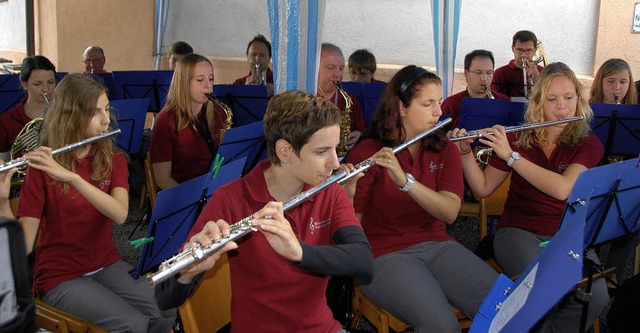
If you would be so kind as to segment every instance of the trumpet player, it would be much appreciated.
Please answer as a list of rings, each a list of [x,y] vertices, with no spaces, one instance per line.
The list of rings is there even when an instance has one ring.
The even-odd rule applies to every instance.
[[[345,65],[345,59],[341,50],[338,46],[328,43],[322,43],[317,85],[317,95],[322,97],[326,100],[331,102],[337,106],[343,114],[343,118],[346,116],[350,117],[349,124],[343,124],[343,126],[349,125],[348,132],[349,130],[348,138],[344,144],[345,147],[348,151],[357,142],[365,128],[365,123],[363,111],[359,100],[354,96],[346,92],[343,94],[338,91],[337,84],[342,83]],[[349,97],[351,104],[344,98]]]
[[[541,250],[540,243],[551,239],[558,229],[565,203],[580,173],[589,168],[596,167],[601,159],[604,151],[603,145],[591,131],[590,124],[593,113],[587,102],[582,85],[570,68],[562,63],[551,63],[541,72],[539,84],[535,85],[525,113],[525,123],[536,123],[578,116],[585,117],[579,121],[507,134],[501,125],[488,130],[482,130],[484,139],[479,139],[481,143],[493,148],[493,155],[484,171],[479,167],[471,153],[470,139],[458,144],[462,157],[463,175],[477,198],[486,198],[510,176],[511,180],[503,213],[500,219],[493,243],[496,258],[504,273],[511,278],[520,275]],[[536,327],[536,332],[579,332],[582,305],[576,300],[574,293],[569,293]],[[588,326],[592,324],[609,300],[604,280],[594,282],[589,309]],[[597,263],[598,257],[591,251],[586,256]],[[451,134],[455,136],[464,134],[464,130],[455,129]]]
[[[90,74],[109,73],[104,67],[106,62],[106,58],[104,52],[102,48],[98,46],[89,46],[84,50],[82,58],[83,63],[85,67],[83,74]]]
[[[267,87],[268,96],[271,97],[274,91],[273,80],[273,72],[269,67],[272,57],[271,44],[264,35],[258,34],[248,43],[246,53],[247,59],[250,69],[249,74],[241,78],[236,79],[233,84],[240,85],[266,85]]]
[[[467,85],[466,89],[445,99],[441,106],[443,115],[448,114],[452,117],[452,121],[449,128],[457,128],[462,104],[462,99],[466,97],[475,98],[489,98],[503,100],[511,100],[506,96],[492,89],[491,84],[494,73],[495,62],[492,52],[485,50],[474,50],[465,56],[464,65],[464,74]]]
[[[508,64],[495,70],[492,83],[493,89],[509,97],[523,97],[527,96],[526,90],[527,88],[531,90],[540,73],[543,68],[536,63],[533,58],[537,50],[538,39],[533,32],[527,30],[523,30],[515,33],[512,39],[512,50],[514,57]],[[524,74],[526,71],[526,79]]]

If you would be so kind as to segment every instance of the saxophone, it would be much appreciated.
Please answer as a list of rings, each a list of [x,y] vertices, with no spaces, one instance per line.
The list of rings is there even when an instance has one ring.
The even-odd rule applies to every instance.
[[[232,111],[229,106],[217,99],[217,98],[213,92],[211,93],[205,94],[209,100],[213,102],[214,105],[220,107],[225,113],[226,117],[225,124],[221,130],[220,133],[220,142],[221,142],[227,130],[231,128],[233,124],[233,115]]]
[[[340,141],[337,148],[336,147],[338,157],[342,157],[346,156],[347,149],[346,148],[346,142],[348,141],[349,135],[351,131],[351,108],[353,103],[350,97],[341,87],[341,82],[337,81],[335,84],[337,90],[342,96],[345,100],[345,109],[342,113],[342,120],[340,128]]]

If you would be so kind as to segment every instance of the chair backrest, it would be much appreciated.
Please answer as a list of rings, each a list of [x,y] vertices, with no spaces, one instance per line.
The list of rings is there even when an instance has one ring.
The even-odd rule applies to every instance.
[[[151,211],[153,211],[155,203],[157,196],[157,185],[150,157],[150,152],[148,152],[145,161],[144,159],[144,164],[146,183],[146,190],[149,197],[149,202]]]
[[[215,332],[231,322],[231,288],[229,264],[227,255],[223,254],[217,261],[215,266],[205,274],[200,284],[191,296],[180,309],[180,312],[185,331],[190,333]]]

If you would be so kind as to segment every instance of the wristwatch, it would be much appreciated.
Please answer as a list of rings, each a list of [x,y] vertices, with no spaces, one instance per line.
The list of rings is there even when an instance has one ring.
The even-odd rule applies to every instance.
[[[520,159],[521,159],[521,155],[517,152],[513,151],[510,156],[507,162],[507,164],[510,168],[514,162]]]
[[[408,192],[412,186],[415,182],[415,178],[409,173],[406,173],[406,180],[407,180],[406,184],[402,187],[399,189],[404,192]]]

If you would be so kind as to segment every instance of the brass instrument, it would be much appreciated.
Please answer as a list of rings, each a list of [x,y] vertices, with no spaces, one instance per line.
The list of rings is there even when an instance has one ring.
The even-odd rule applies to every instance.
[[[487,98],[491,99],[495,99],[495,98],[491,91],[490,87],[484,84],[481,85],[482,88],[485,92]]]
[[[157,272],[147,274],[145,278],[146,282],[152,287],[168,279],[174,275],[194,264],[216,253],[228,243],[237,240],[253,231],[258,231],[252,225],[253,215],[250,215],[231,225],[229,235],[220,239],[207,247],[197,244],[191,248],[186,249],[161,263]],[[348,173],[344,171],[339,172],[333,175],[323,182],[298,195],[289,201],[283,204],[283,211],[287,211],[303,203],[310,197],[336,183],[342,184],[361,172],[364,172],[376,164],[370,158],[355,166],[354,170]],[[427,130],[393,148],[393,153],[395,154],[451,122],[451,118],[446,118]]]
[[[259,63],[255,63],[253,64],[254,68],[254,72],[257,78],[256,85],[266,85],[266,70],[262,71],[261,72],[261,67]]]
[[[233,115],[232,111],[229,106],[217,99],[217,98],[213,92],[211,93],[205,94],[207,98],[211,101],[217,106],[221,108],[225,113],[226,117],[225,124],[221,130],[220,133],[220,142],[221,142],[227,130],[231,128],[233,124]]]
[[[539,65],[541,62],[544,68],[547,66],[548,62],[542,41],[538,41],[536,45],[536,52],[534,56],[531,61],[534,66]],[[527,65],[526,58],[522,58],[523,77],[524,91],[525,97],[529,97],[529,89],[532,89],[534,84],[533,78],[527,78]]]
[[[339,157],[345,157],[347,152],[346,146],[351,130],[351,108],[353,103],[350,97],[341,87],[341,82],[337,81],[338,82],[334,82],[336,89],[342,96],[345,100],[345,109],[342,113],[342,120],[340,128],[340,141],[336,149]]]
[[[545,127],[565,123],[581,120],[585,118],[582,116],[577,116],[568,118],[538,123],[526,124],[515,126],[505,127],[505,133],[509,133],[522,131],[541,127]],[[473,130],[462,136],[451,138],[448,139],[453,142],[470,139],[477,139],[485,137],[480,133],[480,130]],[[489,154],[494,150],[491,148],[477,150],[476,158],[480,163],[487,164],[486,160],[481,159],[484,154]]]
[[[28,122],[20,131],[16,137],[9,151],[10,160],[14,160],[27,153],[36,149],[39,145],[40,134],[44,123],[43,117],[37,117]],[[18,176],[24,176],[27,167],[25,166],[18,169]],[[48,106],[50,101],[46,92],[42,94]]]
[[[619,105],[621,104],[620,100],[620,96],[616,94],[617,95],[614,95],[615,104]]]
[[[90,138],[89,138],[70,144],[52,151],[52,155],[54,155],[72,150],[90,143],[92,143],[121,133],[121,129],[116,129]],[[8,162],[0,165],[0,173],[8,171],[14,168],[19,168],[26,165],[28,161],[23,157],[19,157]]]

